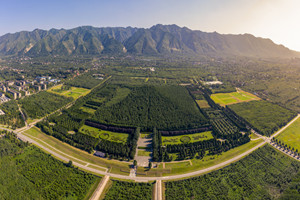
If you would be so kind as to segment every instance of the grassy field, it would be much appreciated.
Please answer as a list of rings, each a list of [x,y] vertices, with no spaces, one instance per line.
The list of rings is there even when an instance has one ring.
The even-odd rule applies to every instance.
[[[162,136],[162,144],[165,145],[175,144],[190,143],[196,142],[204,140],[212,139],[213,137],[211,133],[211,131],[208,131],[206,132],[191,134],[176,136]]]
[[[55,86],[49,89],[48,92],[50,92],[61,95],[68,97],[73,97],[71,98],[76,99],[83,95],[85,95],[89,93],[90,91],[89,89],[74,87],[72,87],[68,90],[62,90],[62,85],[59,85]]]
[[[130,165],[124,162],[122,162],[114,160],[109,160],[97,157],[90,154],[85,151],[79,149],[65,143],[40,131],[38,128],[34,127],[24,132],[27,136],[32,136],[36,137],[31,139],[33,139],[45,146],[45,143],[58,150],[65,153],[64,155],[63,156],[67,157],[65,154],[71,155],[70,159],[80,163],[80,160],[82,164],[86,164],[87,162],[95,165],[109,169],[115,173],[121,174],[128,175],[128,173],[121,172],[121,170],[125,171],[129,171],[130,167]],[[60,152],[56,152],[56,153],[61,154]],[[34,138],[38,138],[40,140],[38,140]]]
[[[143,150],[139,149],[138,152],[138,156],[151,156],[151,154],[152,152],[145,150]]]
[[[85,125],[83,125],[80,129],[79,131],[86,134],[90,135],[94,137],[99,138],[99,137],[103,139],[115,142],[124,143],[126,143],[129,135],[125,133],[118,133],[114,132],[106,131],[100,129]]]
[[[297,119],[297,120],[286,129],[277,137],[275,137],[289,146],[294,147],[296,149],[300,150],[300,118]]]
[[[95,114],[93,113],[97,110],[84,106],[83,106],[79,108],[81,109],[81,110],[85,112],[91,114]]]
[[[229,105],[231,104],[245,102],[255,100],[259,100],[261,99],[256,96],[247,92],[240,90],[236,91],[238,92],[226,93],[220,93],[212,94],[211,97],[214,102],[221,105],[222,106]]]
[[[292,111],[280,106],[276,104],[271,103],[267,101],[260,100],[260,101],[245,102],[237,104],[229,105],[228,107],[245,120],[249,123],[261,134],[266,135],[270,135],[290,121],[296,114],[296,113]]]
[[[210,108],[210,106],[206,100],[196,100],[196,101],[200,108]]]

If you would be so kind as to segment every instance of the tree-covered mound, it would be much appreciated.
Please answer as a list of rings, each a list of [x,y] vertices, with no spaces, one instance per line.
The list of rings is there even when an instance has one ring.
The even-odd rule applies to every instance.
[[[144,130],[151,130],[155,127],[161,130],[174,130],[198,128],[208,124],[208,122],[198,108],[193,99],[185,88],[180,86],[151,86],[143,85],[145,86],[127,87],[127,89],[131,90],[117,100],[115,96],[122,96],[117,93],[118,89],[114,90],[117,92],[113,93],[105,87],[101,94],[108,94],[104,96],[105,100],[97,110],[93,119],[101,123],[107,124],[122,125],[140,127]]]

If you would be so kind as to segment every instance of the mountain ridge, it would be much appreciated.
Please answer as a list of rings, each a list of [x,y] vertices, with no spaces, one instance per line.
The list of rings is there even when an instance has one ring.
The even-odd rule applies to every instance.
[[[157,55],[187,55],[198,56],[202,55],[209,56],[239,56],[262,57],[300,57],[300,53],[289,49],[281,45],[275,44],[272,40],[254,36],[250,34],[220,34],[216,32],[209,33],[198,30],[192,30],[186,27],[180,27],[176,25],[166,25],[158,24],[148,28],[120,27],[102,27],[82,26],[70,29],[53,29],[48,30],[36,29],[32,31],[23,31],[14,33],[10,33],[0,36],[0,55],[5,56],[24,55],[33,57],[37,56],[60,55],[90,55],[113,54],[120,54]]]

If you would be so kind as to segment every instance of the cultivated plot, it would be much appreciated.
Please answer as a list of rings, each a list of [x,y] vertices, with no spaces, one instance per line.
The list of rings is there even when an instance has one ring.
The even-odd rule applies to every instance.
[[[213,94],[211,95],[211,99],[215,101],[214,102],[221,105],[222,106],[238,103],[250,101],[255,100],[260,100],[260,98],[250,93],[243,91],[239,89],[238,88],[237,92],[227,93],[221,93]]]

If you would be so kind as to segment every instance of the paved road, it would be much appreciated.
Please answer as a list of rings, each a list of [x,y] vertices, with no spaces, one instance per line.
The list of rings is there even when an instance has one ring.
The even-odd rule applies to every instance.
[[[295,118],[284,127],[278,131],[269,138],[264,136],[259,136],[265,140],[261,143],[243,153],[232,158],[228,160],[213,166],[204,169],[191,172],[184,174],[168,176],[160,177],[140,177],[128,176],[116,174],[105,172],[92,168],[88,166],[93,164],[83,161],[83,162],[88,164],[83,165],[75,161],[73,162],[74,166],[80,167],[81,168],[95,173],[113,177],[115,178],[131,180],[140,181],[145,181],[166,180],[177,179],[189,177],[198,175],[212,171],[223,167],[237,161],[247,155],[251,153],[260,147],[266,144],[266,143],[270,143],[271,138],[276,136],[279,134],[289,126],[296,120],[300,117],[300,115],[299,115]],[[66,162],[70,161],[69,160],[69,159],[62,155],[55,152],[47,147],[28,137],[21,133],[24,131],[28,129],[39,121],[41,121],[43,118],[39,120],[30,124],[29,127],[25,127],[14,131],[21,140],[27,141],[36,145],[62,160]],[[0,128],[1,129],[3,129],[11,131],[10,129]],[[76,160],[80,161],[79,159]]]
[[[93,194],[91,198],[89,199],[92,200],[98,200],[100,197],[109,179],[109,176],[105,176],[101,181],[96,189]]]
[[[116,174],[105,172],[95,169],[89,167],[89,165],[83,165],[75,161],[72,163],[76,166],[86,170],[89,171],[99,174],[106,175],[116,178],[129,180],[144,181],[166,180],[185,178],[187,177],[194,176],[209,172],[223,167],[237,161],[247,155],[251,153],[268,142],[269,138],[266,139],[266,140],[245,152],[232,158],[228,160],[208,168],[184,174],[168,176],[160,177],[135,177]],[[55,152],[43,145],[17,131],[15,131],[20,139],[30,142],[36,145],[64,161],[68,162],[70,160],[67,158],[62,155]],[[296,119],[294,119],[284,127],[274,134],[273,136],[277,135],[287,128],[287,127],[293,123]],[[299,117],[298,115],[297,118]]]
[[[129,180],[142,181],[146,181],[165,180],[169,180],[174,179],[185,178],[190,176],[194,176],[209,172],[227,165],[238,160],[254,151],[258,148],[267,143],[264,141],[251,149],[235,157],[223,162],[208,168],[184,174],[178,175],[159,177],[137,177],[121,175],[102,171],[92,168],[89,167],[89,165],[83,165],[75,161],[74,160],[73,165],[86,170],[89,171],[99,174],[106,175],[116,178]],[[47,147],[28,137],[19,132],[16,132],[18,137],[23,140],[34,144],[45,150],[53,155],[58,158],[68,163],[69,159],[62,155],[55,152]]]
[[[155,193],[154,200],[162,200],[162,184],[161,180],[157,180],[155,184]]]
[[[277,136],[281,133],[292,124],[300,117],[300,114],[299,114],[285,126],[269,137],[265,136],[259,134],[253,130],[251,131],[254,133],[260,138],[264,140],[264,141],[268,143],[273,147],[290,157],[299,161],[300,161],[300,158],[298,157],[296,157],[287,151],[284,151],[282,148],[271,141],[272,139],[273,138]]]

